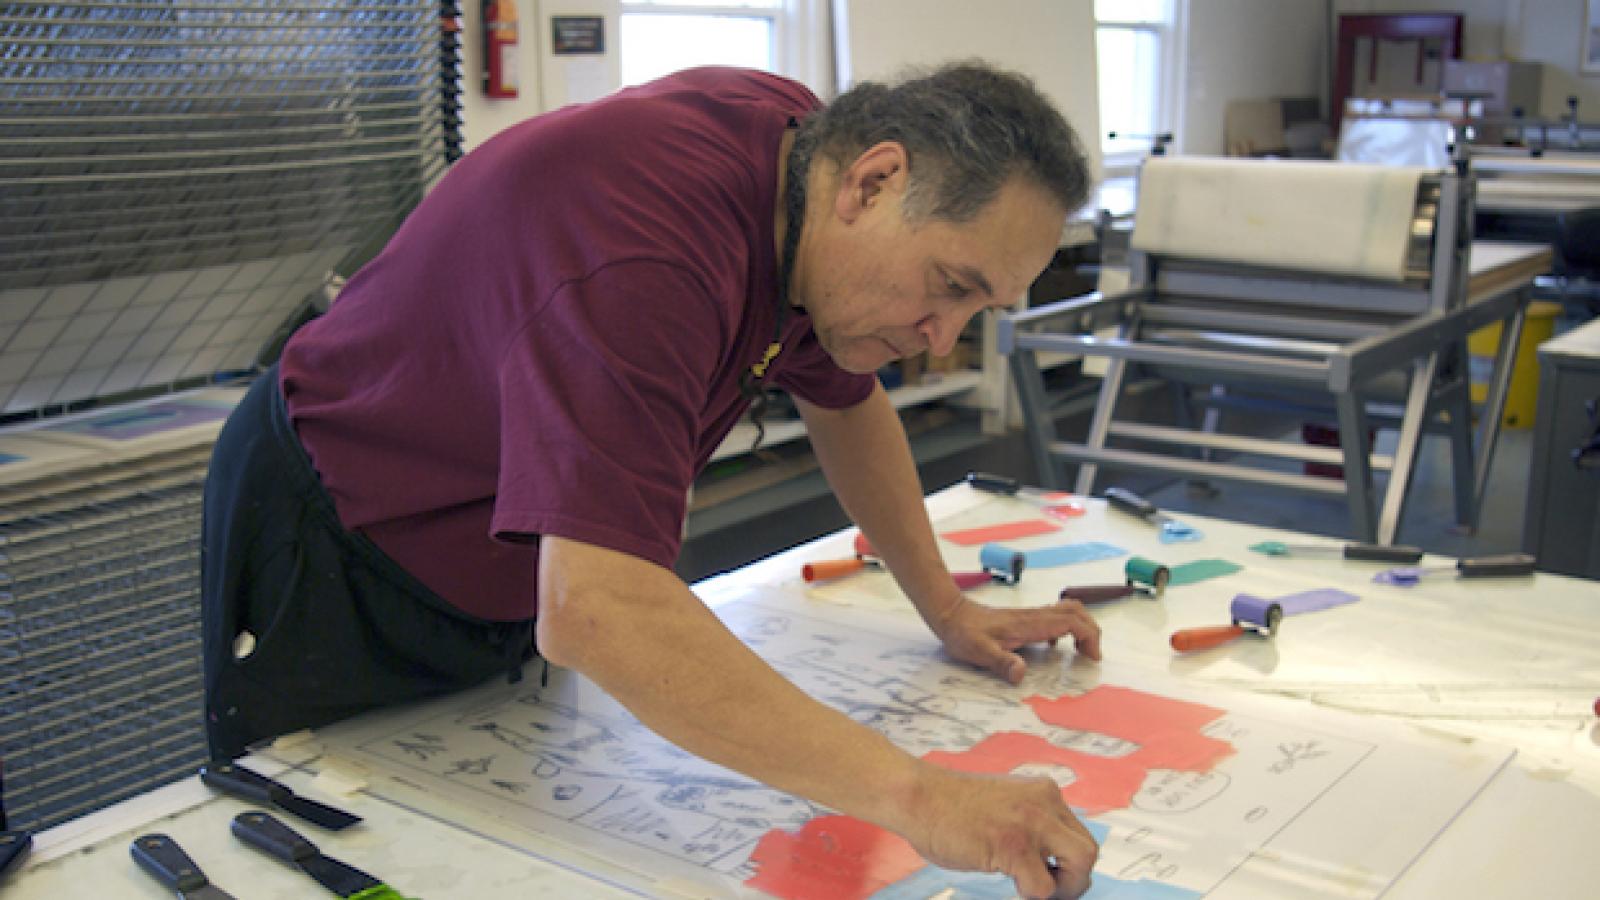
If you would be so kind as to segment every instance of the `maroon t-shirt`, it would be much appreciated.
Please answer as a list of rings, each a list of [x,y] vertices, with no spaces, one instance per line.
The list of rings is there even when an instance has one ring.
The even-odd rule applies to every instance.
[[[819,105],[806,88],[767,73],[706,67],[529,120],[500,134],[457,163],[404,223],[382,253],[352,277],[328,313],[297,331],[283,352],[280,375],[291,419],[346,527],[364,533],[422,582],[466,613],[498,621],[536,615],[536,535],[554,534],[618,550],[669,568],[679,549],[688,488],[747,405],[736,388],[740,374],[761,359],[775,329],[777,272],[773,228],[779,144],[787,126]],[[843,408],[864,400],[874,380],[840,371],[817,343],[804,314],[787,316],[783,349],[769,370],[768,381],[822,407]]]

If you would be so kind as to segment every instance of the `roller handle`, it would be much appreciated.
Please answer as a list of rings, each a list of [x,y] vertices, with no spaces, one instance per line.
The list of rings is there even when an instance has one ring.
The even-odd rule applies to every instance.
[[[1536,558],[1532,555],[1521,553],[1506,554],[1474,558],[1466,558],[1458,560],[1457,567],[1460,577],[1497,577],[1530,575],[1534,573]]]
[[[137,864],[163,885],[183,895],[209,885],[208,878],[174,840],[163,834],[146,834],[135,839],[130,846],[130,854]]]
[[[321,854],[316,847],[292,829],[266,813],[251,811],[238,814],[231,822],[230,829],[237,838],[283,861],[298,864],[302,861]]]
[[[266,804],[271,804],[290,796],[290,792],[280,784],[257,773],[229,762],[216,762],[200,767],[200,779],[212,788]]]
[[[1245,629],[1236,625],[1210,626],[1186,629],[1175,632],[1170,639],[1171,646],[1176,652],[1185,653],[1212,648],[1228,642],[1244,634]]]
[[[1104,492],[1104,498],[1114,507],[1122,511],[1147,520],[1155,516],[1159,510],[1153,503],[1128,490],[1118,487],[1109,487]]]
[[[1122,584],[1069,586],[1062,589],[1059,596],[1061,600],[1073,599],[1083,603],[1095,603],[1124,598],[1133,594],[1135,589],[1130,585]]]
[[[1021,483],[1016,479],[994,474],[973,471],[969,471],[966,476],[966,481],[972,488],[990,493],[1009,495],[1015,495],[1021,488]]]
[[[806,564],[802,568],[802,577],[807,583],[837,578],[860,571],[865,568],[866,563],[858,558],[847,559],[829,560]]]
[[[991,583],[994,578],[987,572],[979,571],[952,573],[952,577],[958,587],[962,590],[967,590],[975,588]]]
[[[0,876],[19,862],[28,851],[32,844],[32,836],[30,832],[24,830],[0,831]]]
[[[1343,558],[1350,560],[1374,561],[1404,563],[1415,563],[1421,559],[1423,551],[1416,547],[1361,543],[1346,544],[1343,550]]]
[[[853,547],[854,553],[859,557],[873,557],[877,555],[864,533],[858,532],[854,538]]]

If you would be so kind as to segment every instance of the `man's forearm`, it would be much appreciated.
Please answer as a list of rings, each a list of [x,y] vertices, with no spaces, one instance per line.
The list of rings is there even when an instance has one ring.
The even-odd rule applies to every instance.
[[[949,576],[926,513],[919,476],[900,419],[881,386],[861,404],[844,410],[828,410],[801,403],[814,451],[847,515],[867,534],[877,552],[930,627],[939,634],[941,622],[962,598]]]
[[[913,812],[925,764],[900,750],[881,735],[808,697],[748,649],[670,572],[638,558],[548,536],[541,542],[539,647],[549,660],[585,674],[657,733],[690,752],[780,789],[901,833],[915,826]]]

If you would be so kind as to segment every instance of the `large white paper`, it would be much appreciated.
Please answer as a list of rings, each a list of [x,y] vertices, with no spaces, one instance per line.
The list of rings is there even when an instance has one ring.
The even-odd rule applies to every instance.
[[[1201,728],[1203,737],[1232,747],[1220,761],[1195,770],[1151,768],[1125,806],[1094,813],[1089,822],[1103,837],[1094,897],[1374,897],[1399,876],[1512,756],[1508,751],[1419,735],[1397,725],[1212,688],[1197,696],[1179,680],[1158,671],[1051,656],[1035,660],[1023,685],[1015,688],[945,660],[932,640],[890,620],[867,616],[873,628],[795,612],[791,603],[762,603],[756,599],[731,603],[719,610],[730,628],[795,684],[915,753],[967,751],[996,734],[1024,735],[1081,759],[1134,759],[1142,748],[1109,720],[1104,730],[1061,727],[1042,720],[1024,700],[1125,691],[1165,698],[1177,709],[1213,706],[1218,714]],[[712,896],[746,896],[756,844],[773,829],[792,832],[829,811],[694,757],[657,737],[585,679],[557,670],[546,684],[499,685],[434,704],[346,723],[322,734],[331,754],[393,777],[373,779],[373,789],[540,855],[649,892]],[[998,876],[960,881],[960,896],[1009,896],[1009,882]],[[1080,775],[1057,759],[1017,767],[1070,786]],[[905,884],[957,884],[953,876],[931,869]]]

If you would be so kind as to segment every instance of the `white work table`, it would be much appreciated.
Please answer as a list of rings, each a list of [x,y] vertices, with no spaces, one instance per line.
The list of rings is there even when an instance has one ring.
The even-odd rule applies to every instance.
[[[1322,539],[1182,515],[1205,534],[1199,542],[1162,544],[1153,527],[1088,500],[1086,513],[1032,544],[1100,541],[1168,565],[1216,557],[1245,566],[1233,574],[1168,590],[1162,600],[1130,598],[1092,606],[1104,633],[1104,669],[1177,679],[1191,695],[1255,696],[1279,709],[1345,715],[1462,748],[1501,747],[1517,751],[1384,895],[1398,898],[1585,897],[1600,883],[1600,722],[1591,709],[1600,690],[1600,584],[1550,575],[1494,580],[1427,579],[1411,588],[1374,584],[1371,579],[1386,564],[1268,556],[1246,549],[1261,540],[1327,543]],[[300,792],[367,817],[361,826],[333,835],[280,814],[329,855],[374,874],[412,898],[599,897],[695,893],[677,879],[641,882],[618,869],[648,862],[598,858],[553,841],[531,849],[485,811],[429,802],[398,779],[370,776],[366,792],[325,792],[318,735],[278,754],[305,765],[280,777]],[[227,831],[231,816],[249,807],[189,779],[38,835],[30,858],[0,885],[6,900],[93,896],[102,900],[170,897],[129,859],[128,844],[141,833],[166,832],[184,846],[217,885],[240,899],[327,896],[303,876],[239,844]],[[826,537],[696,585],[697,594],[718,610],[756,595],[763,604],[829,623],[910,622],[910,609],[892,598],[885,574],[864,572],[818,590],[799,579],[802,563],[850,555],[851,532]],[[1241,591],[1268,598],[1328,586],[1360,595],[1358,603],[1288,618],[1272,641],[1249,636],[1212,650],[1181,657],[1168,649],[1167,636],[1180,627],[1226,623],[1228,601]],[[1019,586],[985,585],[972,595],[999,606],[1049,602],[1062,585],[1119,582],[1127,555],[1074,565],[1028,570]],[[1025,501],[989,497],[962,486],[937,493],[928,502],[935,524],[967,527],[1036,516]],[[953,569],[972,569],[979,549],[943,543]],[[1084,671],[1097,667],[1064,654],[1035,664]],[[282,767],[278,760],[256,759],[252,764],[269,773]],[[1415,795],[1381,798],[1398,808],[1426,794]],[[1352,831],[1378,823],[1355,821]]]

